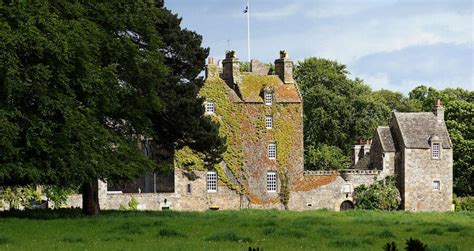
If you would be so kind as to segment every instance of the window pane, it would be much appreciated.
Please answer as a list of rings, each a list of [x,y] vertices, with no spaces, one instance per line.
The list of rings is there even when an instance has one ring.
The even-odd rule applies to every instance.
[[[273,125],[272,116],[266,116],[265,123],[265,125],[267,129],[271,129]]]
[[[267,172],[267,192],[276,192],[277,190],[277,176],[276,172],[272,171],[271,172]]]
[[[273,96],[272,93],[266,92],[264,94],[264,101],[266,105],[271,105],[272,103]]]
[[[216,192],[217,190],[217,176],[216,172],[207,172],[207,188],[208,192]]]
[[[439,159],[440,157],[440,144],[438,143],[433,143],[432,146],[432,158],[435,159]]]
[[[433,190],[440,190],[440,181],[433,181]]]
[[[276,157],[276,144],[274,143],[270,143],[268,146],[268,155],[269,159],[275,159]]]
[[[214,113],[215,111],[215,105],[213,101],[207,101],[206,104],[205,109],[206,113]]]

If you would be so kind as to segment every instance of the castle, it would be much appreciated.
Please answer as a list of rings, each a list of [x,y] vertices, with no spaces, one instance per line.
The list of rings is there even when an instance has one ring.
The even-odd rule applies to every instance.
[[[301,95],[293,77],[293,63],[285,51],[280,51],[280,57],[275,60],[274,75],[267,65],[252,59],[249,72],[240,72],[240,62],[231,50],[222,62],[222,68],[210,59],[206,69],[206,79],[199,95],[205,99],[204,105],[207,116],[220,126],[220,133],[226,140],[227,147],[222,156],[222,161],[209,168],[199,154],[187,148],[176,151],[174,161],[174,171],[168,174],[149,173],[128,187],[114,187],[100,181],[99,196],[102,209],[116,209],[127,204],[132,196],[138,200],[140,210],[194,210],[260,208],[274,208],[296,210],[309,210],[325,208],[336,211],[354,207],[352,193],[355,187],[364,184],[368,185],[389,175],[397,175],[403,210],[412,211],[452,211],[453,152],[452,145],[443,119],[444,111],[440,103],[435,104],[433,112],[415,113],[394,113],[389,127],[378,127],[372,139],[353,146],[352,168],[336,171],[304,171],[303,120],[303,104]],[[70,206],[80,206],[80,195],[72,195],[68,202]],[[150,151],[150,147],[145,145],[145,150]],[[168,187],[160,188],[165,183]]]

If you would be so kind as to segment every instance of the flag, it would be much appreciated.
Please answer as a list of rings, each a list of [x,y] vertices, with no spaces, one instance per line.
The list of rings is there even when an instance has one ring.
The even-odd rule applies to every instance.
[[[247,13],[248,11],[248,6],[246,6],[246,7],[243,12],[243,13]]]

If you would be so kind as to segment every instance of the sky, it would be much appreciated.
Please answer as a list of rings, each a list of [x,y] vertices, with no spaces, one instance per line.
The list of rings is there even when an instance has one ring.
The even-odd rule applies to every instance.
[[[295,63],[309,57],[320,57],[334,60],[346,65],[351,74],[350,78],[361,78],[375,90],[388,89],[406,94],[415,87],[422,84],[440,89],[460,87],[474,91],[474,0],[250,0],[250,23],[251,57],[264,62],[273,62],[279,55],[279,51],[285,49]],[[235,50],[242,61],[247,61],[247,17],[244,12],[246,0],[165,0],[165,6],[182,17],[182,26],[203,35],[203,46],[210,48],[210,56],[219,59],[223,58],[227,49]]]

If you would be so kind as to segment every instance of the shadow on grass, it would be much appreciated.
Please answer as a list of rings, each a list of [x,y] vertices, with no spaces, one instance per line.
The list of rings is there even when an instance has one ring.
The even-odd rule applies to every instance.
[[[163,228],[158,231],[158,236],[161,237],[186,237],[188,236],[183,233],[182,233],[170,228]]]
[[[236,243],[243,242],[251,242],[252,240],[251,238],[243,236],[241,236],[231,231],[224,231],[226,232],[222,232],[213,234],[205,239],[206,241],[217,242],[238,242]]]
[[[86,217],[82,213],[80,209],[39,209],[35,210],[21,210],[23,211],[18,210],[6,211],[0,213],[0,218],[10,218],[31,219],[45,220],[56,219],[73,218],[77,218]]]
[[[61,240],[64,242],[69,243],[80,243],[84,242],[84,239],[79,237],[65,237]]]
[[[11,244],[12,242],[12,240],[8,238],[4,237],[1,237],[0,235],[0,246],[3,245]]]

